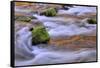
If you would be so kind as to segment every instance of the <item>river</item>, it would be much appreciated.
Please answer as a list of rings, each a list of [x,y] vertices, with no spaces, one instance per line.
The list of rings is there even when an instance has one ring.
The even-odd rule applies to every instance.
[[[31,44],[32,35],[31,32],[30,32],[28,27],[25,27],[16,32],[16,35],[18,35],[17,39],[16,37],[15,46],[15,51],[16,59],[15,64],[16,66],[31,65],[47,64],[64,63],[80,62],[95,61],[96,61],[96,50],[94,49],[89,49],[85,48],[78,50],[75,51],[68,49],[61,48],[54,45],[46,44],[41,44],[35,45],[35,46]],[[66,37],[77,35],[88,35],[94,32],[96,35],[96,25],[94,24],[89,24],[85,21],[84,20],[80,21],[79,21],[78,25],[77,22],[72,20],[73,19],[65,19],[61,17],[50,17],[42,16],[37,14],[33,14],[37,19],[43,23],[50,36],[50,38],[55,39],[64,37],[68,38]],[[77,12],[81,12],[82,7],[81,9],[79,6],[80,11]],[[63,11],[65,12],[64,10],[59,10],[59,12]],[[84,23],[80,24],[82,23],[80,22],[86,22]],[[67,11],[68,12],[72,10],[73,8],[71,10]],[[80,13],[79,15],[83,13],[85,12]],[[87,11],[89,11],[88,9]]]

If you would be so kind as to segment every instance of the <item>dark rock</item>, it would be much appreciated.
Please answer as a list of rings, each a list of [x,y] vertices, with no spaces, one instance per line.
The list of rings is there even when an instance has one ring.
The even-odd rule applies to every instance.
[[[96,24],[97,23],[96,19],[89,19],[86,21],[90,24]]]
[[[68,10],[72,7],[74,6],[69,4],[68,4],[66,5],[62,5],[63,9]]]

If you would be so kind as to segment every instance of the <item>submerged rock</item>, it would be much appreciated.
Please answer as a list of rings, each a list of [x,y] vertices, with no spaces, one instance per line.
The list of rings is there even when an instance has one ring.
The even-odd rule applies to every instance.
[[[74,5],[68,4],[66,5],[62,5],[63,9],[68,10],[72,7],[74,7]]]
[[[32,43],[33,45],[43,43],[47,43],[50,39],[49,35],[44,26],[36,26],[31,29],[32,33]]]

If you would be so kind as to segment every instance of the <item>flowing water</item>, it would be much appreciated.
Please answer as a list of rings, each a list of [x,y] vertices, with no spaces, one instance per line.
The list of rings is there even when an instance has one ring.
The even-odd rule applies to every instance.
[[[76,51],[65,50],[59,49],[60,48],[54,46],[53,48],[52,44],[50,47],[50,45],[42,44],[33,46],[29,43],[31,43],[30,36],[30,32],[25,33],[26,34],[21,34],[23,31],[23,33],[26,31],[23,27],[24,31],[23,29],[21,33],[19,33],[20,37],[19,35],[20,38],[16,41],[19,41],[16,43],[18,43],[15,48],[17,49],[15,49],[16,51],[15,50],[16,58],[16,66],[25,65],[34,65],[43,64],[47,64],[62,63],[67,63],[76,62],[80,62],[95,61],[96,59],[96,51],[94,50],[89,50],[85,49]],[[23,37],[24,35],[24,39]]]
[[[16,41],[15,50],[16,60],[15,62],[16,66],[30,65],[47,64],[64,63],[80,62],[95,61],[96,61],[96,50],[94,49],[90,50],[92,49],[82,49],[77,51],[73,51],[69,49],[65,49],[58,47],[54,45],[45,44],[41,44],[35,45],[35,46],[31,44],[32,35],[31,32],[30,32],[28,27],[25,27],[16,32],[17,38],[16,36]],[[81,26],[84,24],[77,25],[77,22],[73,22],[71,19],[67,21],[67,23],[64,22],[62,18],[58,17],[51,17],[41,16],[37,14],[32,15],[38,18],[38,20],[39,20],[43,23],[47,30],[51,38],[65,37],[77,35],[83,34],[83,35],[87,33],[87,34],[93,32],[95,29],[96,31],[96,25],[87,24],[86,21],[84,26]]]
[[[84,7],[80,6],[73,6],[75,7],[71,7],[68,11],[64,10],[59,10],[59,14],[66,14],[79,15],[84,15],[82,14],[87,13],[90,12],[88,13],[95,12],[96,14],[96,7],[88,7],[82,6]]]
[[[54,18],[50,17],[43,16],[37,15],[35,14],[34,16],[38,18],[38,20],[42,21],[44,25],[47,29],[49,33],[49,34],[51,37],[55,37],[58,36],[56,37],[63,36],[70,36],[83,34],[92,32],[92,31],[96,30],[96,25],[94,24],[95,25],[88,24],[88,23],[84,21],[85,23],[85,24],[81,22],[83,21],[81,21],[78,23],[74,21],[72,20],[74,19],[68,19],[65,24],[65,22],[58,22],[63,20],[63,18],[57,17],[59,18],[55,17],[52,17]]]

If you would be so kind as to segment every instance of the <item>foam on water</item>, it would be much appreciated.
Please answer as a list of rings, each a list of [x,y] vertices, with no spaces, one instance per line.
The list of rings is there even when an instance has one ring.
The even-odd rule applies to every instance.
[[[42,22],[47,29],[50,36],[52,37],[59,37],[59,36],[73,36],[73,35],[80,35],[80,34],[90,33],[93,32],[94,30],[96,30],[96,25],[94,24],[92,25],[91,24],[87,24],[86,22],[84,26],[80,27],[81,25],[78,25],[83,22],[81,22],[77,24],[77,22],[73,22],[73,20],[70,19],[67,23],[67,24],[64,24],[63,26],[62,22],[59,22],[59,21],[54,21],[54,18],[46,17],[46,16],[40,16],[40,15],[37,15],[35,14],[34,16],[38,18],[38,20],[42,21]],[[45,21],[46,19],[47,21]],[[53,22],[52,19],[53,19]],[[51,19],[49,20],[49,19]],[[59,24],[59,23],[61,23]],[[58,18],[59,19],[59,18]],[[50,21],[51,20],[51,21]],[[58,23],[57,22],[58,22]],[[73,23],[72,22],[73,22]]]
[[[27,42],[31,42],[30,36],[31,38],[30,32],[29,30],[28,32],[26,27],[24,28],[23,28],[19,31],[16,33],[19,34],[19,37],[16,39],[17,43],[15,46],[15,50],[16,48],[15,52],[16,56],[15,54],[16,58],[15,64],[16,66],[29,65],[34,65],[43,64],[47,64],[62,63],[67,63],[76,62],[80,62],[85,61],[83,62],[90,61],[96,61],[96,51],[94,50],[87,50],[73,51],[69,52],[71,51],[62,51],[56,50],[58,51],[53,50],[53,48],[50,49],[52,50],[50,50],[45,47],[43,49],[42,45],[40,46],[37,45],[33,46],[29,43]],[[29,41],[26,41],[27,40]]]
[[[46,64],[64,63],[80,62],[95,61],[96,61],[96,52],[95,48],[94,50],[86,50],[70,51],[63,51],[57,50],[56,52],[53,48],[53,44],[52,47],[42,47],[42,45],[38,45],[32,46],[31,39],[32,41],[32,36],[31,32],[30,32],[28,27],[23,27],[23,28],[16,32],[16,36],[15,43],[16,41],[15,48],[15,61],[16,59],[15,64],[16,66],[31,65]],[[73,20],[69,21],[69,23],[70,24],[64,24],[66,25],[60,24],[63,22],[58,23],[58,21],[54,22],[54,18],[43,16],[38,15],[34,14],[34,16],[38,18],[38,20],[42,21],[42,22],[47,29],[48,29],[48,33],[50,34],[50,37],[56,37],[65,36],[69,36],[78,35],[86,33],[90,33],[95,30],[96,30],[96,25],[92,25],[88,24],[86,25],[81,27],[76,24],[72,23],[70,23]],[[72,12],[73,14],[73,9],[76,13],[77,11],[78,9],[78,12],[83,12],[83,13],[89,11],[90,13],[90,10],[85,10],[87,8],[81,7],[77,7],[79,8],[73,8],[68,11],[68,12]],[[46,44],[45,44],[45,46],[51,46]],[[84,11],[83,10],[84,8]]]
[[[96,7],[91,7],[79,6],[75,6],[73,7],[72,7],[68,10],[59,10],[59,12],[57,13],[62,14],[75,14],[78,13],[76,14],[81,15],[85,13],[92,12],[96,12]]]

